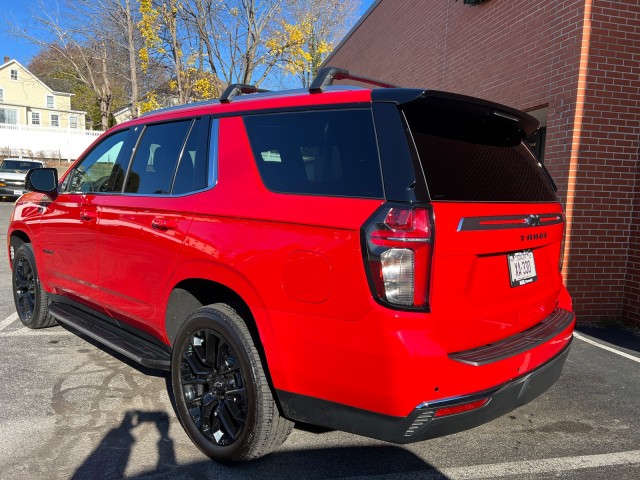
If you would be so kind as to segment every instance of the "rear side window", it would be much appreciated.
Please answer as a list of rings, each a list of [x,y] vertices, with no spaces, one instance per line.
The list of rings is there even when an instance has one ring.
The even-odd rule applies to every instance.
[[[206,149],[208,129],[208,121],[202,118],[196,118],[194,122],[182,152],[171,192],[173,194],[181,194],[196,191],[206,188],[207,184],[207,166]]]
[[[267,188],[274,192],[372,198],[383,198],[383,192],[379,158],[371,111],[367,109],[353,109],[254,115],[245,117],[244,121],[260,174]]]
[[[476,112],[461,105],[432,106],[424,102],[416,102],[403,110],[423,168],[431,199],[435,201],[537,202],[548,202],[557,201],[556,195],[542,165],[538,163],[531,151],[521,143],[511,120],[496,115],[486,116],[476,116]]]

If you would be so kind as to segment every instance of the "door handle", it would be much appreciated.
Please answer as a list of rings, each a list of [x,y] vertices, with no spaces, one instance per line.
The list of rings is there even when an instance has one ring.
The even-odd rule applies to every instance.
[[[156,218],[154,218],[151,223],[152,228],[157,230],[164,231],[172,229],[178,229],[178,222],[175,220]]]
[[[81,220],[85,221],[89,221],[97,219],[97,212],[95,212],[83,210],[82,212],[81,210],[80,216]]]

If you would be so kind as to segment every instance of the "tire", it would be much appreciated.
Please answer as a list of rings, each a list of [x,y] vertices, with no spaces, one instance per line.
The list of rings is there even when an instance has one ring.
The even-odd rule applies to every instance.
[[[21,322],[28,328],[35,329],[50,327],[56,324],[56,320],[48,313],[48,302],[47,295],[43,288],[39,279],[33,249],[31,243],[24,243],[16,250],[13,261],[12,276],[13,295],[17,313]]]
[[[187,434],[200,450],[214,460],[224,463],[237,463],[262,457],[278,447],[285,441],[293,427],[293,423],[280,415],[269,386],[261,360],[246,324],[236,311],[225,304],[213,304],[195,310],[187,319],[178,333],[174,345],[171,364],[172,387],[178,416]]]

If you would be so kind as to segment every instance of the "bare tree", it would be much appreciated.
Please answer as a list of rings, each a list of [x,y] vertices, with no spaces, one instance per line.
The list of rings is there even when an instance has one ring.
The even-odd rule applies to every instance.
[[[137,27],[138,17],[137,0],[95,0],[90,2],[96,15],[104,15],[106,23],[118,33],[113,37],[118,44],[118,48],[125,52],[128,62],[128,68],[122,68],[116,69],[124,75],[129,87],[129,104],[132,118],[136,118],[139,95],[138,70],[138,52],[142,43]]]
[[[108,129],[113,100],[113,90],[112,79],[114,75],[113,69],[118,63],[115,59],[118,44],[117,33],[105,27],[104,14],[91,0],[75,0],[66,4],[62,15],[58,4],[45,6],[41,1],[39,13],[32,16],[36,26],[28,32],[17,29],[22,37],[42,47],[51,49],[66,65],[64,72],[74,80],[85,85],[94,93],[100,109],[100,123],[103,130]]]
[[[283,0],[186,0],[181,11],[184,17],[186,25],[196,33],[202,43],[206,62],[213,73],[226,83],[252,83],[259,86],[277,65],[279,60],[279,54],[274,55],[272,49],[267,45],[278,27],[278,17],[282,12]]]

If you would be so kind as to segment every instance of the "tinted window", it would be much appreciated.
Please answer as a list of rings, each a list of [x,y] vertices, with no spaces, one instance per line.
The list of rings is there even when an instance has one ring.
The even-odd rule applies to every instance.
[[[259,171],[266,186],[276,192],[376,198],[381,198],[383,193],[378,153],[372,118],[370,110],[358,109],[257,115],[245,117],[245,123]]]
[[[42,163],[36,162],[25,161],[17,160],[4,160],[0,166],[0,170],[7,170],[26,173],[29,170],[35,168],[41,168],[43,167]]]
[[[405,113],[425,175],[431,199],[435,201],[487,201],[510,202],[545,202],[558,200],[542,166],[520,140],[520,133],[516,130],[517,124],[511,120],[494,116],[474,117],[474,111],[467,112],[463,107],[439,110],[417,103],[405,109]]]
[[[196,119],[190,132],[179,163],[172,190],[172,194],[179,194],[204,189],[207,185],[207,165],[206,150],[208,130],[208,122],[203,119]]]
[[[193,122],[190,118],[189,120],[146,126],[138,145],[125,185],[125,192],[129,193],[150,194],[166,194],[170,193],[175,170],[187,135]]]
[[[123,130],[107,137],[95,146],[75,168],[67,177],[63,186],[63,190],[70,192],[103,192],[108,190],[109,180],[115,164],[121,152],[129,130]]]

